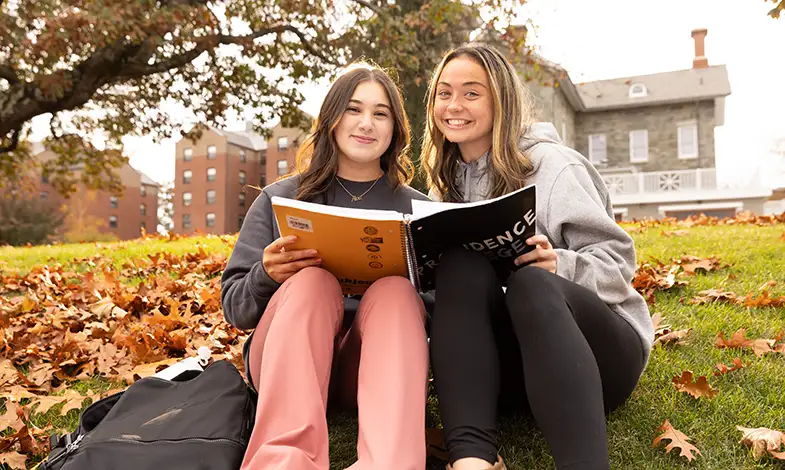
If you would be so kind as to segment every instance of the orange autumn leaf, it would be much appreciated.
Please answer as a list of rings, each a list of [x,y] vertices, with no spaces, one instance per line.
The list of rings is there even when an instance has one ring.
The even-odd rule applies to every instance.
[[[722,264],[718,258],[714,256],[707,258],[701,258],[689,255],[685,255],[680,259],[676,261],[676,264],[680,265],[686,274],[693,275],[699,271],[708,272],[717,270],[727,266]]]
[[[767,453],[776,459],[785,460],[785,450],[781,451],[782,446],[785,446],[785,434],[780,431],[767,428],[748,428],[736,425],[736,429],[742,432],[742,437],[741,442],[751,448],[756,461]]]
[[[681,392],[687,393],[696,398],[706,397],[710,399],[717,395],[718,390],[711,387],[705,376],[699,376],[697,380],[693,383],[693,375],[692,371],[687,370],[682,372],[681,376],[676,376],[672,378],[672,382],[677,390]]]
[[[745,336],[746,328],[741,328],[735,332],[730,339],[725,339],[722,332],[719,332],[715,344],[719,348],[745,348],[752,349],[756,357],[760,357],[767,353],[773,352],[773,346],[775,342],[773,339],[747,339]]]
[[[672,426],[668,420],[666,419],[658,429],[658,432],[663,432],[653,440],[652,448],[656,447],[662,440],[670,440],[670,443],[666,447],[666,453],[668,453],[676,447],[680,450],[680,456],[686,457],[688,461],[692,461],[695,457],[694,453],[701,454],[699,450],[694,445],[689,442],[690,438]]]
[[[785,232],[782,232],[784,233],[780,236],[780,240],[781,240],[785,241]]]
[[[728,373],[734,371],[736,371],[742,368],[746,367],[742,362],[740,358],[734,358],[732,367],[727,366],[723,363],[718,363],[715,367],[719,370],[714,372],[714,376],[720,376]]]

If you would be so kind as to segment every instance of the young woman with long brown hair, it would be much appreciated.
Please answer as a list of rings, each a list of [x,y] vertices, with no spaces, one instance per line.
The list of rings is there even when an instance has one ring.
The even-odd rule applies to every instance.
[[[351,470],[425,470],[426,450],[423,427],[426,397],[428,362],[424,304],[408,278],[387,276],[373,283],[360,300],[343,297],[336,277],[319,267],[320,259],[314,250],[287,250],[293,239],[281,238],[270,203],[273,195],[330,205],[411,213],[411,199],[428,199],[408,186],[413,168],[406,154],[410,143],[409,126],[398,89],[388,75],[378,68],[363,65],[350,68],[334,82],[323,101],[315,127],[298,152],[298,172],[264,188],[249,210],[222,278],[222,301],[226,320],[240,329],[255,329],[243,352],[248,375],[259,396],[255,424],[242,468],[257,470],[329,470],[326,410],[328,400],[359,407],[358,459]]]
[[[634,389],[647,362],[654,334],[646,302],[630,285],[636,266],[634,240],[615,222],[608,192],[600,175],[582,155],[563,144],[551,123],[535,123],[516,70],[498,50],[483,44],[470,44],[447,53],[434,73],[427,100],[427,121],[422,155],[433,199],[456,203],[471,202],[497,197],[531,184],[536,185],[536,234],[526,242],[536,248],[515,260],[519,268],[506,279],[498,279],[491,264],[482,255],[455,248],[442,255],[436,276],[435,306],[430,325],[432,366],[451,467],[455,470],[504,469],[505,465],[497,450],[497,411],[530,411],[542,431],[559,470],[608,470],[609,464],[604,413],[621,405]]]

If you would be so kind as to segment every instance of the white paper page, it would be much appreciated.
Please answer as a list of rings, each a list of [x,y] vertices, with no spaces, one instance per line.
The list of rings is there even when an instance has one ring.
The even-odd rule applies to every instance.
[[[284,198],[278,196],[274,196],[270,199],[273,205],[286,206],[314,212],[334,215],[344,217],[368,220],[403,220],[403,214],[392,210],[377,210],[350,208],[335,206],[331,206]]]

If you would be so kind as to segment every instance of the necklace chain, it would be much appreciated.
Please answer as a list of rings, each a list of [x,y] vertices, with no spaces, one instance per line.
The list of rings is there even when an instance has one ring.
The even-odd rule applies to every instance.
[[[352,202],[360,201],[375,185],[383,175],[380,175],[371,185],[365,192],[358,196],[356,196],[349,191],[343,184],[337,176],[336,179],[339,184],[344,190],[351,198]]]

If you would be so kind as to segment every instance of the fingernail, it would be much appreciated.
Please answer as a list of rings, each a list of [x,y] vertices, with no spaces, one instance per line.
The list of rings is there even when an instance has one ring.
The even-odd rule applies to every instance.
[[[323,259],[316,259],[315,262],[315,264],[321,264],[322,260]]]
[[[308,255],[313,256],[317,254],[317,250],[313,249],[307,251]]]
[[[296,235],[291,235],[287,237],[287,240],[290,241],[294,241],[298,238],[297,237]]]

